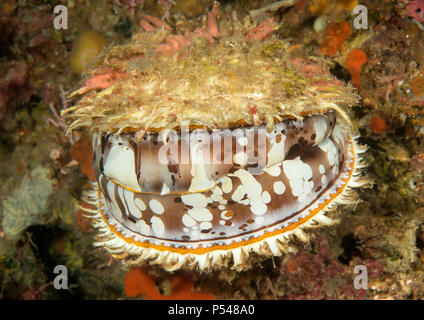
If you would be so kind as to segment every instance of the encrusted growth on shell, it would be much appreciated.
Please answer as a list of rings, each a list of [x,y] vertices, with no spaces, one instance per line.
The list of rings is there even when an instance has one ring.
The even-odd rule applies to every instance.
[[[97,132],[111,132],[119,130],[128,130],[174,128],[185,122],[192,126],[207,128],[227,128],[233,125],[246,124],[260,125],[265,122],[270,129],[274,123],[289,117],[301,119],[304,114],[322,113],[334,108],[343,114],[347,107],[356,103],[358,99],[351,87],[345,86],[331,75],[323,61],[306,57],[299,57],[299,50],[293,50],[288,43],[273,36],[261,41],[252,39],[246,42],[245,37],[248,27],[231,23],[226,19],[221,19],[219,37],[210,43],[201,37],[192,37],[192,45],[182,50],[169,59],[160,55],[155,51],[158,46],[168,35],[169,31],[165,28],[152,32],[141,32],[134,35],[132,40],[125,45],[114,47],[105,52],[87,73],[87,79],[108,73],[117,79],[106,89],[92,89],[85,86],[74,94],[87,92],[76,105],[65,111],[66,116],[71,123],[70,129],[83,126]]]

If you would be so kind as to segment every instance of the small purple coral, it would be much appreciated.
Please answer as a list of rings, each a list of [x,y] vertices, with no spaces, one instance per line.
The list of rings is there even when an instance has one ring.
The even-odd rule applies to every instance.
[[[424,0],[408,0],[407,3],[406,15],[413,18],[417,21],[421,23],[424,23]]]

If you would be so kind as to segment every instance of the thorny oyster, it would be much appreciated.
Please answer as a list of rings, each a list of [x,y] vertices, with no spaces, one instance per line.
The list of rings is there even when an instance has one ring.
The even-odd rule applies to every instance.
[[[225,267],[241,270],[250,267],[249,256],[252,252],[267,257],[290,251],[289,239],[293,235],[307,240],[303,228],[333,223],[324,213],[335,204],[349,202],[349,188],[359,186],[360,153],[365,149],[357,145],[346,110],[358,101],[351,87],[333,78],[320,58],[299,57],[298,51],[271,33],[276,29],[276,23],[269,19],[255,27],[247,19],[244,25],[234,15],[219,13],[216,5],[209,14],[205,25],[186,35],[172,35],[169,27],[150,17],[141,24],[147,31],[135,34],[127,44],[107,49],[88,72],[83,87],[74,93],[82,95],[77,104],[63,112],[70,123],[69,130],[85,126],[93,134],[94,166],[97,181],[87,196],[99,209],[91,212],[96,226],[100,232],[98,244],[105,247],[112,255],[131,265],[146,263],[158,264],[169,271],[181,268],[203,270]]]

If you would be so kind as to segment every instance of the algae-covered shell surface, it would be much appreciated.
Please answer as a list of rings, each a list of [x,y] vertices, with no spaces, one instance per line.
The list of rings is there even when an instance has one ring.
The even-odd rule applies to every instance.
[[[354,141],[356,136],[349,119],[349,108],[357,104],[357,97],[351,88],[334,79],[321,58],[302,56],[285,41],[272,33],[277,27],[271,19],[255,27],[247,23],[241,24],[235,16],[224,15],[214,6],[205,25],[188,34],[176,35],[157,19],[149,16],[143,25],[146,31],[135,34],[128,43],[108,48],[87,72],[81,88],[72,95],[80,97],[76,104],[64,111],[70,129],[87,128],[93,136],[95,182],[86,197],[98,208],[91,211],[94,224],[99,230],[97,245],[103,246],[116,257],[131,265],[157,264],[167,270],[194,269],[206,270],[226,267],[241,270],[249,268],[252,256],[270,257],[291,251],[290,240],[293,235],[302,240],[308,240],[303,228],[334,223],[324,214],[331,208],[352,198],[349,189],[359,186],[360,154],[365,150]]]

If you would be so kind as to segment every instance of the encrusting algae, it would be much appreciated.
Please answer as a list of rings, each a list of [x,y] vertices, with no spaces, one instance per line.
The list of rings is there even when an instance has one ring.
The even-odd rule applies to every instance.
[[[349,116],[349,108],[359,101],[352,88],[333,78],[323,59],[304,55],[273,34],[279,25],[270,18],[257,25],[246,19],[243,25],[234,14],[221,13],[216,2],[204,25],[184,35],[173,35],[171,28],[157,18],[145,16],[140,25],[147,31],[136,33],[128,43],[106,49],[88,71],[81,88],[71,95],[81,97],[77,103],[63,112],[69,123],[69,131],[86,127],[93,135],[95,183],[87,201],[97,206],[98,210],[91,210],[95,225],[100,231],[98,244],[129,265],[156,264],[170,271],[182,268],[205,270],[228,267],[238,270],[249,269],[252,252],[264,257],[276,256],[292,251],[289,242],[293,235],[306,242],[309,238],[302,230],[306,227],[331,224],[335,222],[323,214],[336,204],[352,202],[350,188],[363,185],[359,178],[360,155],[365,149],[357,145]],[[214,152],[206,141],[220,146]],[[182,154],[173,154],[174,147],[181,148]],[[184,146],[188,147],[186,163],[183,152]],[[184,141],[186,132],[190,137]]]

